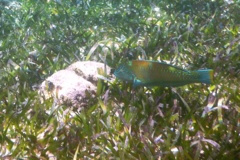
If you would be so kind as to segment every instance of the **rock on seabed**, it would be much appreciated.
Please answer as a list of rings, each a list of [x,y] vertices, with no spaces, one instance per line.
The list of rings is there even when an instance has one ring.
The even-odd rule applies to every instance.
[[[97,74],[98,76],[98,68],[102,68],[104,71],[106,68],[106,74],[110,74],[110,68],[102,63],[98,62],[88,61],[80,61],[70,65],[70,66],[63,70],[58,71],[49,77],[44,81],[42,83],[40,86],[39,92],[42,96],[44,100],[45,99],[54,98],[58,105],[59,104],[66,104],[71,106],[82,107],[88,106],[91,102],[92,102],[96,95],[97,83],[98,79]]]

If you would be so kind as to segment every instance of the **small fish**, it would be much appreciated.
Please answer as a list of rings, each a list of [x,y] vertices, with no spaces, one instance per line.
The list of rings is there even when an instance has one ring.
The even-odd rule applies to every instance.
[[[141,86],[154,87],[152,86],[172,87],[176,87],[181,86],[192,83],[200,83],[211,84],[213,81],[213,70],[211,69],[193,71],[189,71],[169,64],[158,62],[143,60],[134,60],[121,65],[115,70],[114,74],[117,78],[121,80],[133,82],[133,87]]]

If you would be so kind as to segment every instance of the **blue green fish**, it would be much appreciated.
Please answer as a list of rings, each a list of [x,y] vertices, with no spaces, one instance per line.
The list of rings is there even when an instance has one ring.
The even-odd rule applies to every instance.
[[[174,66],[169,64],[158,62],[143,60],[133,60],[135,61],[130,61],[121,65],[115,70],[114,74],[118,79],[126,81],[133,82],[133,87],[141,86],[154,87],[152,86],[172,87],[176,87],[181,86],[192,83],[202,83],[209,84],[213,83],[213,70],[211,69],[202,70],[190,71]]]

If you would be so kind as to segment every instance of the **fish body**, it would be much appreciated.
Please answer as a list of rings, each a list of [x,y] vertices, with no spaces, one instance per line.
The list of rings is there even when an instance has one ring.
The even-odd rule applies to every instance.
[[[213,81],[213,70],[211,69],[193,71],[189,71],[169,64],[159,62],[143,60],[133,60],[135,61],[130,61],[127,63],[121,65],[115,70],[114,74],[118,79],[133,82],[133,86],[135,87],[140,86],[146,86],[150,87],[154,86],[171,87],[176,87],[192,83],[200,83],[211,84]]]

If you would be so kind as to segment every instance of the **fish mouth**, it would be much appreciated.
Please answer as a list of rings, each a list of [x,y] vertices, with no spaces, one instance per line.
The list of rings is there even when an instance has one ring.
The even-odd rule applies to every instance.
[[[112,74],[116,75],[114,73],[116,69],[115,68],[111,68],[110,71],[110,75],[114,75]]]

